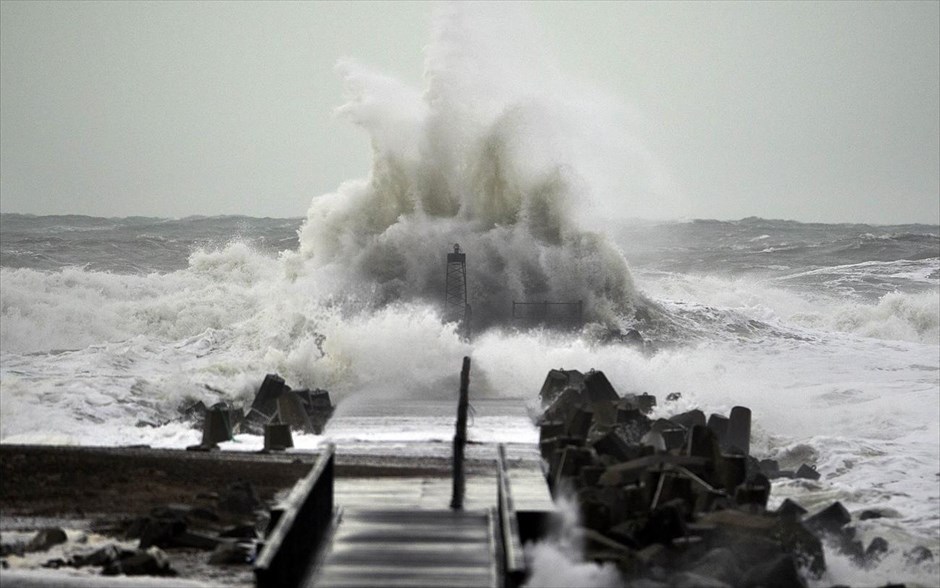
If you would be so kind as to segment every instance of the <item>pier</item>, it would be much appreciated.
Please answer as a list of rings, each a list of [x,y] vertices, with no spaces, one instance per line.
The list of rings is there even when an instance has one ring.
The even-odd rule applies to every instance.
[[[0,502],[3,506],[3,529],[58,526],[68,529],[93,527],[103,519],[114,525],[171,505],[204,508],[195,496],[211,496],[238,480],[252,484],[261,500],[271,507],[272,523],[260,534],[257,555],[249,565],[177,567],[177,548],[165,549],[172,567],[181,571],[178,577],[152,577],[154,586],[185,586],[194,581],[220,586],[517,586],[525,574],[521,544],[537,535],[554,508],[542,469],[536,442],[488,443],[471,442],[466,446],[462,508],[452,509],[453,487],[451,444],[439,442],[377,442],[364,445],[344,439],[342,434],[372,420],[412,416],[453,423],[456,401],[402,402],[374,417],[379,408],[365,405],[351,416],[335,420],[341,438],[337,446],[325,445],[313,451],[298,449],[270,452],[218,450],[207,452],[155,449],[0,445]],[[4,586],[84,585],[73,576],[4,569]],[[519,400],[481,401],[474,402],[476,416],[470,419],[470,431],[487,415],[512,413],[522,423],[524,410]],[[124,576],[93,576],[101,586],[118,585]],[[187,532],[205,534],[191,525]],[[191,557],[208,558],[197,552]]]
[[[440,470],[410,471],[407,475],[377,478],[337,477],[331,487],[333,448],[326,450],[306,478],[299,483],[278,526],[272,532],[254,567],[259,588],[270,586],[482,586],[513,586],[525,575],[521,536],[538,535],[554,508],[538,462],[522,459],[511,464],[504,447],[499,445],[491,472],[477,465],[468,477],[464,508],[450,508],[451,479]],[[336,505],[331,521],[325,521],[323,514],[332,503]]]

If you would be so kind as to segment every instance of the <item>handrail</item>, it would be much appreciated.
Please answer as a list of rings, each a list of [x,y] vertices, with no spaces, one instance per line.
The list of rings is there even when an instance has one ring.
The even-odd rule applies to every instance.
[[[497,448],[497,469],[499,521],[503,545],[506,586],[511,587],[520,585],[525,578],[526,566],[524,553],[521,542],[517,517],[511,493],[509,476],[506,461],[504,444],[499,444]]]
[[[334,444],[328,444],[320,454],[317,461],[305,477],[297,483],[286,500],[285,508],[273,529],[267,536],[263,547],[255,562],[254,570],[257,588],[299,586],[307,571],[311,561],[319,550],[319,545],[332,522],[333,510]]]

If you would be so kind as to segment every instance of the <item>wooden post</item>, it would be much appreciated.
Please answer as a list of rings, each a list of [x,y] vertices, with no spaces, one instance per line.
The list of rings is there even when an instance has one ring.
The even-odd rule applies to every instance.
[[[465,488],[464,465],[464,449],[466,441],[469,378],[470,366],[470,357],[464,357],[460,380],[460,385],[456,431],[453,444],[453,483],[451,509],[462,509]]]

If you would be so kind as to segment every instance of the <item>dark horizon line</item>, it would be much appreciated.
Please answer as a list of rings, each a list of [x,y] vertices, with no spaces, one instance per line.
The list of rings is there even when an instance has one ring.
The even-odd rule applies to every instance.
[[[663,218],[626,217],[612,222],[619,224],[640,223],[650,223],[673,224],[703,222],[730,223],[737,223],[749,221],[758,221],[788,223],[808,225],[859,226],[882,227],[913,226],[940,227],[940,223],[920,222],[878,223],[855,221],[826,222],[822,221],[806,221],[782,218],[770,218],[751,215],[746,217],[727,219],[693,217]],[[136,215],[124,216],[98,216],[94,215],[66,213],[58,214],[45,214],[10,212],[0,212],[0,217],[53,218],[74,218],[108,220],[131,220],[176,221],[241,218],[263,220],[304,221],[306,216],[258,216],[243,214],[226,214],[210,215],[196,214],[179,217],[167,216]]]

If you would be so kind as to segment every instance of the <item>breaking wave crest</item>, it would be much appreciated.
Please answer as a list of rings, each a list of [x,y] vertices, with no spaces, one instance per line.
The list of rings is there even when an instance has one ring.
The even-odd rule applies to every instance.
[[[764,334],[772,332],[782,336],[813,335],[834,332],[875,339],[904,341],[935,345],[940,339],[940,293],[935,286],[928,286],[926,291],[904,292],[889,292],[872,301],[856,297],[835,296],[822,288],[789,289],[780,287],[780,281],[751,278],[730,278],[722,276],[662,273],[644,275],[641,280],[645,292],[668,311],[661,323],[678,322],[684,333],[701,333],[708,340],[723,332],[739,334],[752,330]],[[683,338],[675,334],[674,339]]]
[[[940,298],[936,291],[916,294],[888,293],[875,305],[852,304],[839,309],[829,320],[828,326],[837,330],[874,338],[904,340],[928,344],[940,342]]]
[[[507,42],[517,43],[520,36],[491,30],[496,25],[472,7],[452,6],[439,11],[425,66],[426,86],[422,92],[349,59],[336,67],[345,82],[347,101],[336,113],[363,128],[371,138],[374,162],[367,178],[344,183],[333,193],[314,198],[301,231],[299,251],[286,257],[293,275],[332,269],[344,290],[366,292],[379,305],[401,300],[438,302],[443,292],[443,256],[455,242],[468,254],[468,292],[477,326],[490,326],[507,318],[513,300],[583,301],[588,319],[614,325],[631,319],[638,296],[622,253],[603,235],[582,230],[576,219],[599,192],[596,168],[582,130],[599,126],[597,113],[584,106],[585,99],[570,100],[570,82],[560,83],[557,69],[543,56],[544,50],[502,50]]]

